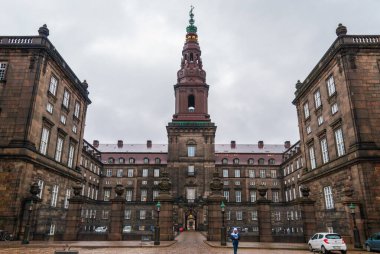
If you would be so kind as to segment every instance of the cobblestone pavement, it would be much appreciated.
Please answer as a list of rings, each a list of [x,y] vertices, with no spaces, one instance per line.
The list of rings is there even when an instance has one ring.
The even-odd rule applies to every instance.
[[[215,248],[208,245],[204,242],[205,239],[203,235],[197,232],[183,232],[177,239],[178,242],[170,247],[126,247],[122,248],[118,247],[114,248],[111,242],[107,248],[91,248],[87,247],[85,248],[73,247],[72,250],[78,250],[80,254],[121,254],[125,253],[142,254],[178,254],[196,254],[200,253],[221,254],[232,254],[233,252],[232,248]],[[0,254],[16,253],[19,254],[54,254],[54,250],[62,250],[62,248],[56,248],[52,247],[40,248],[30,246],[26,247],[22,246],[17,248],[0,248]],[[242,248],[238,250],[239,254],[255,253],[260,254],[305,254],[310,252],[303,250],[291,250],[269,249],[246,249]],[[358,254],[367,252],[361,251],[350,251],[349,254],[353,253]]]

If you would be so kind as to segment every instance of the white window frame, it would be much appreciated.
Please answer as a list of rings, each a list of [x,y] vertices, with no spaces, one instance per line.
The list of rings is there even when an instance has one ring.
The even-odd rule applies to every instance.
[[[56,149],[55,158],[56,161],[61,162],[62,156],[63,146],[64,140],[63,138],[59,136],[57,139]]]
[[[325,188],[324,186],[324,191],[325,203],[326,209],[333,209],[334,207],[334,201],[332,191],[332,187],[330,186],[326,186]]]
[[[146,202],[147,200],[147,190],[145,189],[141,189],[141,197],[140,201],[142,202]]]
[[[52,196],[51,201],[50,203],[51,207],[55,207],[57,206],[58,194],[59,190],[59,186],[57,185],[53,185],[52,190]]]
[[[146,218],[146,210],[140,210],[139,217],[140,220],[145,220]]]
[[[191,176],[195,175],[195,170],[194,165],[188,165],[188,175]]]
[[[64,202],[64,208],[67,209],[69,208],[69,200],[71,195],[71,191],[70,189],[66,189],[65,197]]]
[[[133,169],[128,169],[128,174],[126,175],[130,178],[133,177]]]
[[[110,199],[111,194],[111,190],[109,189],[104,189],[104,199],[102,200],[107,201],[111,200]]]
[[[224,178],[228,178],[229,176],[228,175],[228,171],[230,170],[226,169],[223,169],[223,176]]]
[[[80,107],[81,107],[79,102],[77,100],[75,103],[74,112],[74,116],[79,119],[80,113]]]
[[[251,169],[250,171],[249,169],[249,178],[255,178],[255,170]]]
[[[329,162],[329,155],[328,150],[327,139],[325,138],[321,139],[320,141],[322,156],[322,161],[324,165],[326,163]]]
[[[68,90],[64,89],[63,99],[62,104],[64,107],[68,109],[69,108],[70,98],[70,92]]]
[[[142,177],[148,177],[149,173],[149,170],[147,169],[143,169],[142,172]]]
[[[196,148],[195,145],[191,145],[187,147],[188,153],[188,157],[195,157]]]
[[[240,175],[240,169],[235,169],[234,174],[235,174],[235,178],[240,178],[241,176],[240,177],[241,173]]]
[[[111,177],[112,175],[112,169],[107,169],[106,171],[106,175],[107,177]]]
[[[308,148],[309,152],[310,159],[311,169],[315,169],[317,167],[315,155],[315,151],[313,146],[311,146]]]
[[[54,106],[52,106],[54,105],[50,103],[50,102],[48,102],[46,107],[46,111],[50,113],[51,115],[53,112]]]
[[[260,178],[266,178],[266,170],[264,169],[260,169]]]
[[[256,202],[257,200],[257,195],[256,191],[252,190],[250,192],[250,202]]]
[[[272,191],[272,201],[276,203],[279,202],[279,192],[277,191]]]
[[[128,209],[129,210],[124,210],[124,219],[129,220],[131,219],[131,215],[132,211]]]
[[[334,78],[332,74],[327,80],[327,85],[328,95],[331,96],[336,92],[336,90]]]
[[[236,220],[240,220],[239,221],[243,219],[243,212],[241,211],[236,211]]]
[[[37,195],[38,198],[42,199],[43,195],[42,197],[43,193],[44,185],[44,181],[42,180],[38,180],[38,182],[37,182],[40,189],[40,191]]]
[[[154,169],[154,177],[158,178],[159,176],[160,178],[160,169]]]
[[[323,116],[324,115],[320,115],[320,117],[319,115],[317,119],[318,123],[318,126],[322,125],[324,121]]]
[[[240,203],[242,200],[242,192],[240,191],[235,191],[235,202]]]
[[[122,169],[118,169],[117,172],[117,177],[123,177],[124,170]]]
[[[159,190],[153,190],[153,200],[157,200],[156,199],[159,195]]]
[[[72,144],[70,144],[69,147],[68,160],[68,164],[67,162],[68,167],[73,168],[74,163],[72,162],[74,162],[75,146]]]
[[[227,190],[224,190],[223,193],[223,195],[227,202],[229,202],[229,193],[231,193]]]
[[[317,109],[322,105],[321,100],[320,90],[318,89],[314,94],[315,108]]]
[[[345,153],[344,141],[342,128],[339,128],[335,130],[334,133],[336,143],[337,155],[339,157],[344,155]]]
[[[278,171],[274,170],[269,171],[271,172],[271,178],[277,178],[277,172]]]
[[[305,119],[307,119],[310,115],[309,106],[307,101],[303,106]]]
[[[251,213],[251,220],[253,221],[257,221],[258,219],[258,211],[257,210],[253,210]]]
[[[331,106],[331,111],[332,115],[336,114],[339,110],[338,105],[339,104],[335,103]]]
[[[53,76],[52,75],[50,80],[49,87],[49,91],[52,95],[56,96],[57,88],[58,84],[58,80]]]
[[[47,153],[47,149],[49,141],[50,129],[46,128],[48,127],[43,127],[42,130],[40,145],[40,153],[46,155]]]
[[[127,202],[131,202],[133,198],[133,190],[126,190],[126,200]]]
[[[49,235],[54,235],[55,234],[55,230],[56,226],[55,224],[51,224],[49,230]]]
[[[72,132],[76,134],[77,134],[77,126],[74,124],[72,128]]]

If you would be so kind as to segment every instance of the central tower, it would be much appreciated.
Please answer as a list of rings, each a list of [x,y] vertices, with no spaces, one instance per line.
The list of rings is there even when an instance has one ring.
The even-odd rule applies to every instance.
[[[208,112],[208,95],[209,87],[206,83],[206,73],[203,69],[201,56],[201,52],[198,41],[197,28],[194,24],[193,6],[189,12],[190,17],[189,24],[186,29],[186,34],[185,43],[182,52],[181,67],[177,74],[177,84],[174,85],[175,97],[175,111],[172,121],[167,125],[168,139],[168,171],[174,187],[172,191],[174,197],[183,204],[178,206],[179,222],[181,224],[189,229],[201,229],[204,223],[205,211],[201,208],[194,209],[194,203],[200,203],[208,196],[209,190],[209,183],[212,178],[212,174],[215,170],[215,144],[214,144],[216,128],[215,124],[211,122]]]

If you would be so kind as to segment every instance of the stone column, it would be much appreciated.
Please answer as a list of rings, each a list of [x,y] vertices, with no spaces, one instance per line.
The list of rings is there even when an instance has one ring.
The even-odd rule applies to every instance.
[[[74,191],[74,195],[75,196],[70,199],[69,200],[69,208],[67,212],[66,221],[66,226],[63,238],[64,241],[74,241],[78,240],[78,235],[80,231],[81,227],[81,213],[84,201],[84,197],[80,195],[82,188],[82,186],[78,184],[73,187]]]
[[[271,217],[271,201],[265,198],[268,188],[265,186],[260,186],[259,185],[258,190],[260,196],[258,200],[257,199],[258,215],[259,237],[259,241],[262,242],[272,242],[273,240],[272,232]]]
[[[117,184],[115,188],[116,196],[115,198],[111,200],[111,206],[110,225],[108,237],[108,240],[117,241],[121,241],[122,239],[122,231],[124,214],[125,206],[125,200],[122,196],[124,191],[124,187],[120,184]]]
[[[211,194],[207,199],[208,209],[208,230],[207,241],[221,241],[222,216],[221,209],[220,205],[224,198],[221,193],[223,185],[219,176],[219,172],[213,172],[213,179],[210,184]]]
[[[314,208],[315,201],[314,201],[309,198],[309,196],[310,188],[304,185],[301,188],[302,197],[298,201],[301,212],[303,224],[303,233],[305,242],[307,242],[312,235],[316,232],[316,223],[315,206]]]
[[[173,224],[173,198],[170,192],[172,185],[168,176],[168,173],[164,171],[162,174],[161,180],[159,184],[159,196],[156,198],[157,202],[159,201],[161,205],[159,216],[160,241],[170,241],[174,239]],[[157,215],[157,211],[155,206],[155,211],[156,217]]]

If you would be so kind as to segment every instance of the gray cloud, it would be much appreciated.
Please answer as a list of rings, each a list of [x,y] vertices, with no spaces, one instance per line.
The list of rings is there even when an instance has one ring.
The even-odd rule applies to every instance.
[[[375,0],[349,1],[340,0],[306,1],[289,0],[277,1],[272,0],[264,1],[174,1],[122,0],[108,1],[22,1],[16,0],[2,3],[3,13],[0,29],[4,35],[33,35],[44,22],[51,29],[49,38],[79,77],[88,81],[92,103],[88,109],[85,138],[89,140],[98,139],[102,142],[115,142],[120,138],[129,143],[143,143],[150,138],[155,143],[167,143],[165,126],[171,119],[174,109],[174,99],[173,86],[176,81],[188,18],[189,5],[193,4],[204,66],[207,73],[207,82],[210,86],[209,111],[212,119],[218,126],[216,142],[223,143],[235,140],[239,143],[256,143],[259,139],[269,143],[281,143],[286,140],[298,141],[298,131],[295,107],[291,104],[294,94],[294,85],[297,79],[304,79],[336,38],[335,29],[338,23],[346,24],[349,34],[378,34],[380,2]]]

